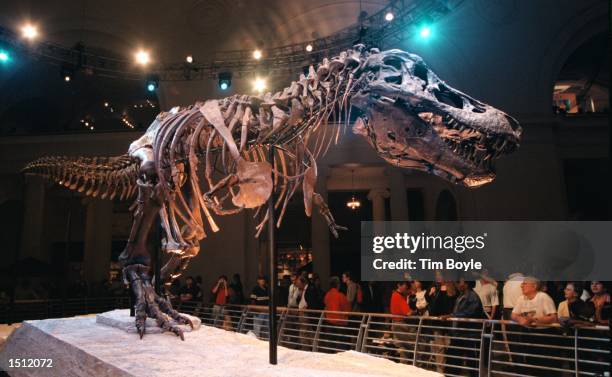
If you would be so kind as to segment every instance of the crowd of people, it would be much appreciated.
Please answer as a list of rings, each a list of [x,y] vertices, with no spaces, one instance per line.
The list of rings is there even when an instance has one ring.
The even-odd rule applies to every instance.
[[[407,352],[415,338],[415,317],[426,317],[438,320],[448,320],[449,325],[432,326],[430,347],[438,371],[446,373],[456,373],[463,367],[475,367],[474,362],[464,361],[462,365],[455,365],[458,360],[468,360],[476,358],[469,339],[449,336],[448,328],[458,318],[485,319],[505,319],[527,328],[540,328],[554,324],[591,326],[609,324],[610,308],[610,295],[605,284],[599,281],[593,281],[585,284],[577,282],[542,282],[535,278],[518,273],[512,274],[502,283],[484,275],[477,281],[443,279],[441,273],[434,282],[424,282],[417,280],[392,283],[380,282],[357,282],[349,271],[329,278],[329,290],[323,290],[319,275],[304,273],[284,276],[279,283],[279,305],[289,308],[295,320],[292,325],[300,343],[308,338],[312,320],[305,313],[304,309],[326,310],[325,324],[332,325],[326,331],[340,335],[346,326],[351,312],[387,313],[392,315],[389,319],[391,331],[387,335],[398,350],[400,360],[409,360]],[[223,274],[210,290],[210,301],[213,305],[213,315],[230,324],[229,316],[223,314],[223,308],[231,305],[248,304],[267,306],[270,298],[269,284],[264,276],[259,276],[249,295],[245,296],[240,276],[235,273],[230,282]],[[176,297],[181,301],[202,300],[203,291],[198,281],[188,276],[184,285],[178,288]],[[263,310],[253,318],[253,330],[258,337],[266,334],[268,314]],[[306,341],[303,349],[310,349]]]
[[[595,281],[585,284],[578,282],[541,282],[535,278],[518,273],[510,275],[505,282],[498,282],[485,275],[475,282],[462,279],[455,281],[445,280],[440,274],[434,282],[402,281],[392,284],[381,282],[357,282],[348,270],[339,277],[332,276],[329,280],[329,289],[324,291],[318,274],[299,273],[286,276],[279,282],[279,305],[291,308],[351,312],[389,313],[398,316],[426,316],[442,318],[468,318],[512,320],[524,326],[532,326],[559,323],[564,324],[587,323],[607,325],[610,311],[610,293],[603,282]],[[261,274],[247,297],[244,293],[244,288],[239,274],[234,274],[230,281],[226,275],[221,275],[209,290],[203,289],[201,277],[186,277],[182,285],[178,279],[171,288],[172,297],[181,302],[207,300],[217,306],[247,304],[268,306],[270,292],[267,279]]]

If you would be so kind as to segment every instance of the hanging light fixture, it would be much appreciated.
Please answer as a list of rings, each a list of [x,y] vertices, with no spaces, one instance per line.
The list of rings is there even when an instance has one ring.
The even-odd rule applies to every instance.
[[[354,185],[354,170],[351,170],[352,184],[352,186],[353,194],[351,198],[347,203],[347,207],[348,207],[353,210],[354,210],[358,209],[361,205],[360,201],[355,198],[355,195],[354,190],[355,192]]]

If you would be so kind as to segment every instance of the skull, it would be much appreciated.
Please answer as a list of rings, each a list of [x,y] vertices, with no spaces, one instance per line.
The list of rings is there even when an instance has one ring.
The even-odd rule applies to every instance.
[[[493,161],[504,154],[510,153],[517,149],[522,130],[517,121],[503,112],[479,101],[451,87],[436,76],[419,56],[399,50],[391,50],[380,52],[373,50],[355,71],[354,76],[359,81],[351,98],[351,105],[359,110],[359,115],[353,128],[354,132],[366,136],[380,156],[390,163],[402,167],[425,171],[468,187],[475,187],[491,182],[495,177]]]

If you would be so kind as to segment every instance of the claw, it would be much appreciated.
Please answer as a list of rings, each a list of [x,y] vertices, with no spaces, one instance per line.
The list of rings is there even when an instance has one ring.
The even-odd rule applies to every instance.
[[[178,322],[182,324],[186,324],[190,326],[192,330],[194,329],[194,325],[192,320],[186,316],[180,315],[178,318]]]
[[[184,340],[184,334],[182,330],[176,326],[169,326],[169,325],[165,328],[168,330],[174,333],[179,337],[180,337],[183,342]]]
[[[139,326],[138,331],[140,338],[141,339],[143,338],[145,331],[144,327],[140,327]]]

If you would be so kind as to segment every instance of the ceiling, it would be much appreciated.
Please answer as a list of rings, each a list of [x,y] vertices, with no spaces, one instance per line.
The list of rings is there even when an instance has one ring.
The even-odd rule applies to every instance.
[[[5,0],[0,3],[0,25],[18,30],[21,24],[28,20],[38,25],[45,39],[68,46],[81,42],[90,47],[101,47],[119,55],[130,56],[137,47],[151,48],[153,56],[162,63],[180,61],[189,53],[196,59],[205,59],[211,51],[244,49],[253,46],[271,47],[300,42],[327,35],[356,23],[360,8],[360,0],[197,0],[170,1],[166,0],[147,1],[141,0],[49,0],[43,1]],[[361,8],[371,15],[388,4],[389,0],[361,0]]]

